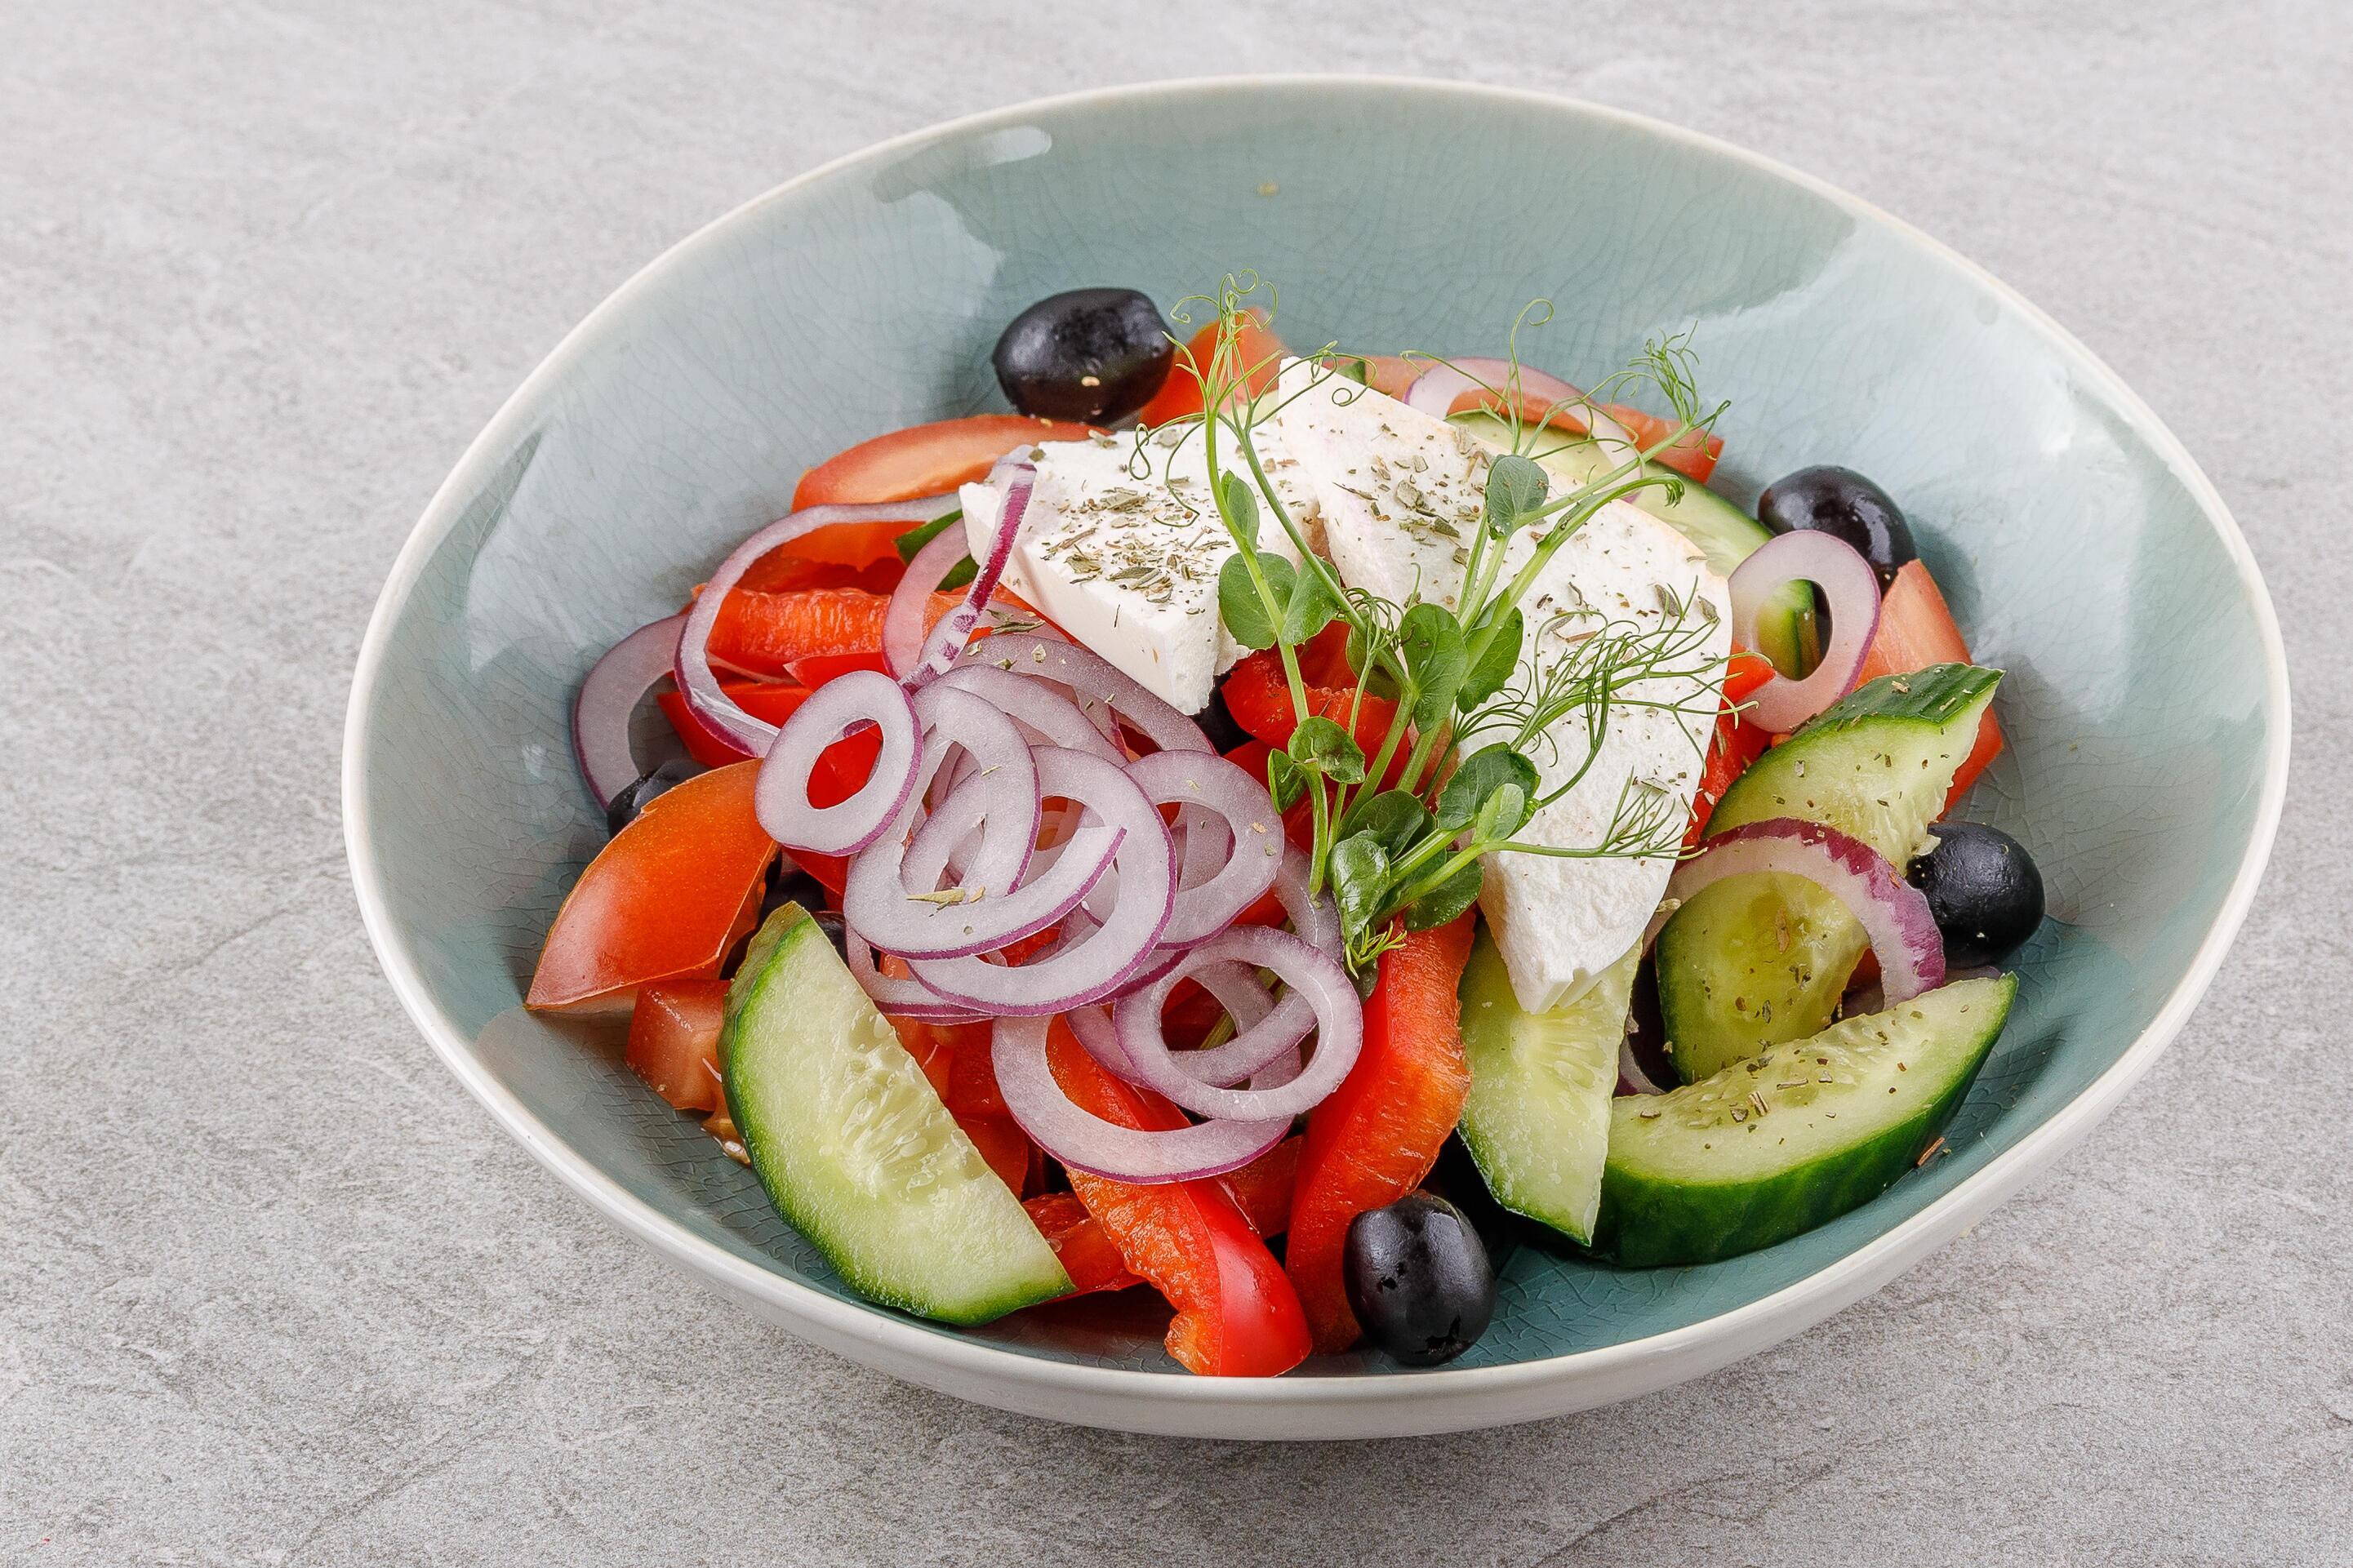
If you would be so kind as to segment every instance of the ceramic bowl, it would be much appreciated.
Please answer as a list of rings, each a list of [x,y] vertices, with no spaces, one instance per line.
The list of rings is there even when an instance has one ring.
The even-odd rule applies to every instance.
[[[2080,1139],[2150,1066],[2208,984],[2251,900],[2280,813],[2289,736],[2281,640],[2257,569],[2219,497],[2156,417],[2083,347],[2000,282],[1881,212],[1763,159],[1649,121],[1571,101],[1467,86],[1355,78],[1178,83],[1087,94],[986,114],[880,145],[796,179],[712,224],[647,268],[571,333],[466,451],[400,554],[364,640],[350,710],[343,786],[351,864],[368,929],[401,1001],[457,1077],[521,1142],[602,1215],[685,1271],[807,1339],[901,1377],[1005,1408],[1110,1427],[1228,1437],[1364,1437],[1504,1424],[1617,1400],[1704,1373],[1819,1321],[1953,1237]],[[1779,472],[1828,460],[1866,470],[1901,499],[1981,661],[2000,666],[2008,752],[1966,807],[2027,843],[2047,876],[2054,916],[2021,955],[2019,1006],[1939,1159],[1839,1222],[1760,1253],[1709,1267],[1621,1273],[1523,1247],[1505,1269],[1492,1331],[1447,1369],[1408,1372],[1370,1354],[1320,1359],[1279,1381],[1194,1379],[1167,1361],[1148,1312],[1044,1309],[975,1332],[926,1324],[858,1300],[771,1210],[751,1175],[631,1077],[612,1038],[532,1019],[518,1007],[541,938],[570,880],[605,838],[566,744],[567,700],[593,658],[625,630],[672,610],[736,539],[784,511],[802,468],[849,442],[912,423],[1003,406],[987,362],[1002,324],[1039,296],[1082,284],[1130,284],[1167,304],[1241,267],[1278,282],[1289,342],[1494,353],[1522,305],[1549,295],[1558,319],[1523,345],[1530,362],[1581,382],[1601,377],[1656,335],[1692,327],[1705,394],[1731,400],[1722,487],[1745,503]]]

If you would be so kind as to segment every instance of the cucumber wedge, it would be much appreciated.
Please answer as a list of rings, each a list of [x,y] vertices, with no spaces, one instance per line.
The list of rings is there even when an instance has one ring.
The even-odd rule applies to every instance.
[[[870,1299],[947,1323],[977,1323],[1070,1291],[1071,1282],[1018,1198],[990,1169],[847,969],[819,926],[795,904],[776,910],[755,935],[730,993],[721,1047],[727,1102],[755,1172],[780,1215],[823,1252],[846,1282]]]
[[[1676,479],[1681,492],[1672,497],[1664,488],[1646,488],[1629,498],[1633,505],[1672,526],[1704,552],[1712,571],[1726,579],[1741,561],[1773,536],[1761,523],[1702,484],[1651,463],[1643,469],[1648,476]],[[1759,650],[1786,673],[1802,675],[1819,657],[1819,637],[1811,589],[1792,584],[1759,610]],[[1571,439],[1565,431],[1548,430],[1537,438],[1534,450],[1560,494],[1610,472],[1620,464],[1593,441]],[[1513,442],[1508,424],[1487,413],[1467,413],[1452,419],[1494,447],[1508,449]]]
[[[1852,1017],[1809,1039],[1787,1043],[1665,1095],[1622,1097],[1612,1104],[1609,1154],[1592,1250],[1628,1267],[1707,1263],[1767,1247],[1844,1214],[1883,1191],[1914,1165],[1961,1102],[2005,1023],[2017,984],[2013,975],[1950,984],[1883,1013]]]
[[[1763,874],[1726,879],[1694,896],[1660,933],[1657,967],[1662,1014],[1674,1066],[1685,1083],[1701,1079],[1767,1046],[1815,1034],[1828,1025],[1852,971],[1868,944],[1859,926],[1834,897],[1798,877]],[[1963,665],[1944,665],[1869,682],[1757,761],[1727,790],[1709,821],[1710,836],[1746,823],[1783,816],[1830,824],[1864,841],[1900,869],[1912,858],[1974,742],[1980,716],[2000,679],[1999,671]]]
[[[1599,1200],[1620,1050],[1640,950],[1630,951],[1572,1005],[1534,1015],[1519,1008],[1500,952],[1482,928],[1461,983],[1461,1030],[1472,1080],[1460,1127],[1462,1137],[1491,1193],[1503,1206],[1551,1226],[1579,1242],[1589,1241]]]

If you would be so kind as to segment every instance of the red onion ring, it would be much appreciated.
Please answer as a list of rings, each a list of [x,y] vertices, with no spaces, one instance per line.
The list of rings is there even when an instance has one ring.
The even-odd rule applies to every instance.
[[[1010,554],[1023,516],[1034,492],[1037,477],[1034,464],[1023,458],[1001,461],[989,478],[993,484],[1000,474],[1006,477],[1005,499],[986,556],[979,559],[964,604],[948,613],[923,641],[912,668],[902,677],[910,685],[920,686],[936,678],[955,664],[985,613]],[[928,586],[919,591],[928,595]]]
[[[1853,690],[1876,631],[1882,603],[1876,574],[1865,558],[1846,542],[1819,530],[1800,530],[1774,537],[1740,563],[1729,580],[1735,642],[1741,647],[1757,647],[1757,625],[1761,607],[1788,583],[1810,582],[1821,594],[1831,616],[1831,637],[1815,668],[1799,680],[1777,672],[1750,698],[1749,720],[1774,733],[1791,731]]]
[[[1525,417],[1531,405],[1548,421],[1555,411],[1567,413],[1597,440],[1621,445],[1629,453],[1640,453],[1642,446],[1625,426],[1593,403],[1587,393],[1556,376],[1504,359],[1472,356],[1431,364],[1407,388],[1407,405],[1441,420],[1448,417],[1461,396],[1472,392],[1485,396],[1508,396],[1516,374]]]
[[[950,526],[926,542],[906,564],[905,571],[887,603],[882,631],[882,648],[886,665],[892,675],[905,679],[920,661],[925,635],[923,617],[930,597],[948,574],[968,553],[963,531]]]
[[[1666,1091],[1652,1080],[1641,1066],[1634,1053],[1630,1037],[1621,1037],[1618,1064],[1618,1094],[1656,1095]]]
[[[1194,947],[1171,971],[1148,985],[1129,993],[1113,1006],[1112,1017],[1120,1047],[1140,1083],[1195,1114],[1242,1121],[1302,1115],[1337,1088],[1357,1058],[1363,1040],[1362,1005],[1343,966],[1298,936],[1262,927],[1234,927]],[[1205,966],[1230,961],[1273,972],[1314,1009],[1318,1041],[1301,1075],[1278,1088],[1236,1089],[1206,1083],[1181,1066],[1170,1053],[1162,1030],[1161,1012],[1175,984]],[[1263,1031],[1275,1015],[1271,1013],[1251,1028]]]
[[[913,702],[902,687],[880,671],[860,670],[843,674],[813,691],[766,746],[753,800],[761,827],[788,849],[831,855],[854,855],[882,837],[913,794],[923,748]],[[851,731],[871,724],[881,731],[881,745],[869,778],[850,797],[831,806],[817,807],[808,797],[808,784],[820,753]]]
[[[1793,875],[1817,884],[1838,899],[1862,927],[1882,970],[1882,988],[1887,1005],[1898,1005],[1945,983],[1946,970],[1941,939],[1926,897],[1870,846],[1827,825],[1778,817],[1743,826],[1706,839],[1699,855],[1678,867],[1668,883],[1667,897],[1685,901],[1701,889],[1730,877],[1769,871]]]
[[[992,965],[977,955],[941,959],[909,958],[910,968],[925,985],[952,1003],[998,1016],[1053,1015],[1110,996],[1130,985],[1169,921],[1176,876],[1173,845],[1159,812],[1124,771],[1096,757],[1061,748],[1035,748],[1041,792],[1078,802],[1124,834],[1113,858],[1124,893],[1100,927],[1080,931],[1066,927],[1062,941],[1020,966]]]
[[[1127,773],[1153,803],[1212,812],[1223,821],[1235,847],[1214,874],[1194,886],[1179,884],[1171,918],[1160,939],[1165,945],[1187,945],[1216,936],[1275,882],[1288,842],[1282,832],[1282,820],[1264,785],[1244,769],[1212,752],[1162,751],[1128,763]],[[1196,838],[1187,827],[1186,865],[1197,868],[1208,858],[1189,854]]]
[[[957,502],[954,495],[943,495],[903,502],[818,506],[802,509],[757,531],[734,549],[705,584],[681,628],[673,672],[689,713],[711,739],[755,757],[765,755],[778,728],[746,712],[725,695],[711,665],[707,644],[725,598],[754,563],[778,548],[820,528],[846,522],[900,522],[912,526],[933,521]]]
[[[1159,751],[1211,751],[1215,749],[1194,721],[1087,648],[1032,633],[998,633],[976,647],[963,649],[958,660],[963,665],[981,665],[1059,683],[1071,690],[1083,711],[1091,701],[1105,704]]]
[[[628,736],[631,720],[643,697],[660,679],[671,674],[676,648],[686,617],[681,614],[639,627],[613,646],[592,668],[581,684],[573,710],[572,736],[577,766],[601,808],[640,775]]]
[[[935,684],[967,691],[990,702],[1045,743],[1090,752],[1114,763],[1125,763],[1125,752],[1117,745],[1116,724],[1106,706],[1098,705],[1101,723],[1083,713],[1075,701],[1046,683],[1023,679],[989,664],[965,662],[945,672]]]
[[[846,965],[878,1009],[887,1015],[923,1021],[953,1024],[987,1022],[987,1016],[948,1002],[914,979],[881,974],[871,944],[845,921],[844,954]]]
[[[1042,1016],[1008,1016],[997,1021],[992,1042],[992,1064],[1008,1112],[1039,1147],[1072,1169],[1134,1184],[1155,1184],[1217,1175],[1248,1163],[1288,1136],[1292,1120],[1283,1117],[1259,1121],[1213,1121],[1169,1131],[1140,1131],[1103,1121],[1072,1102],[1055,1079],[1047,1055],[1048,1024]]]
[[[1314,1021],[1312,1010],[1301,1007],[1296,1029],[1258,1029],[1275,1006],[1254,971],[1240,963],[1221,962],[1205,965],[1189,976],[1215,997],[1238,1026],[1238,1034],[1221,1046],[1171,1054],[1183,1071],[1204,1083],[1228,1087],[1250,1078],[1254,1088],[1271,1088],[1296,1077],[1300,1068],[1295,1049]],[[1064,1018],[1082,1045],[1105,1068],[1129,1082],[1139,1082],[1134,1066],[1120,1042],[1108,1005],[1073,1009]],[[1292,1055],[1292,1064],[1276,1078],[1273,1070],[1287,1051]]]
[[[1298,934],[1329,957],[1338,960],[1343,952],[1343,932],[1335,903],[1328,894],[1311,900],[1306,889],[1310,865],[1307,854],[1287,841],[1273,888]]]

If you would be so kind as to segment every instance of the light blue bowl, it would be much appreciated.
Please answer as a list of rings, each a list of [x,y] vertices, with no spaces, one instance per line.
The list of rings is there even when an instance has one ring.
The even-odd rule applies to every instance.
[[[346,736],[345,812],[353,869],[370,932],[402,1002],[465,1085],[534,1153],[607,1215],[677,1264],[810,1339],[907,1378],[1012,1409],[1131,1429],[1233,1436],[1357,1436],[1449,1429],[1549,1415],[1659,1387],[1751,1352],[1873,1289],[1995,1204],[2084,1133],[2149,1066],[2207,985],[2251,900],[2280,814],[2289,734],[2282,645],[2258,572],[2218,496],[2155,416],[2080,345],[1992,278],[1853,198],[1722,144],[1611,110],[1514,92],[1422,82],[1344,79],[1196,82],[1094,93],[989,114],[884,144],[797,179],[715,223],[653,264],[584,321],[498,414],[430,504],[393,572],[362,649]],[[1132,284],[1166,303],[1244,267],[1279,282],[1289,342],[1494,353],[1521,306],[1549,295],[1560,317],[1525,348],[1532,363],[1589,383],[1661,333],[1694,325],[1704,394],[1731,399],[1722,485],[1741,500],[1788,468],[1831,460],[1866,470],[1901,499],[1980,659],[2008,669],[1999,705],[2011,746],[1967,808],[2024,839],[2047,875],[2055,917],[2022,954],[2020,1006],[1939,1159],[1856,1214],[1767,1252],[1702,1268],[1620,1273],[1522,1249],[1507,1268],[1493,1331],[1451,1368],[1407,1373],[1371,1356],[1328,1359],[1271,1383],[1188,1378],[1162,1355],[1151,1329],[1049,1312],[965,1333],[861,1302],[772,1211],[752,1177],[631,1077],[612,1041],[532,1019],[518,1007],[543,933],[573,877],[605,837],[567,748],[567,700],[594,657],[628,628],[672,610],[735,540],[785,510],[803,468],[850,442],[910,423],[1001,407],[987,353],[1004,322],[1039,296],[1081,284]]]

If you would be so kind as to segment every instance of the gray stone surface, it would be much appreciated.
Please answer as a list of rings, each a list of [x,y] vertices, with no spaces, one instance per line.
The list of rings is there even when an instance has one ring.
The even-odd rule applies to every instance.
[[[2344,479],[2353,363],[2353,22],[2338,4],[1585,5],[1546,21],[1528,4],[901,7],[469,0],[371,5],[12,1],[0,9],[0,1560],[35,1563],[1218,1563],[1461,1561],[1484,1563],[2342,1563],[2353,1559],[2353,1280],[2345,1110],[2343,1037],[2322,1003],[2347,977],[2348,852],[2320,798],[2348,770]],[[647,257],[743,197],[833,155],[944,116],[1070,88],[1208,69],[1398,69],[1549,88],[1662,114],[1792,162],[1894,209],[2006,277],[2076,331],[2173,421],[2240,512],[2284,620],[2301,731],[2287,818],[2264,895],[2208,1002],[2141,1089],[2062,1168],[1881,1296],[1742,1367],[1627,1406],[1506,1432],[1352,1448],[1183,1444],[1054,1428],[897,1385],[767,1330],[688,1287],[586,1214],[462,1096],[397,1010],[362,936],[343,868],[334,787],[345,681],[366,612],[408,523],[474,430],[561,332]]]

